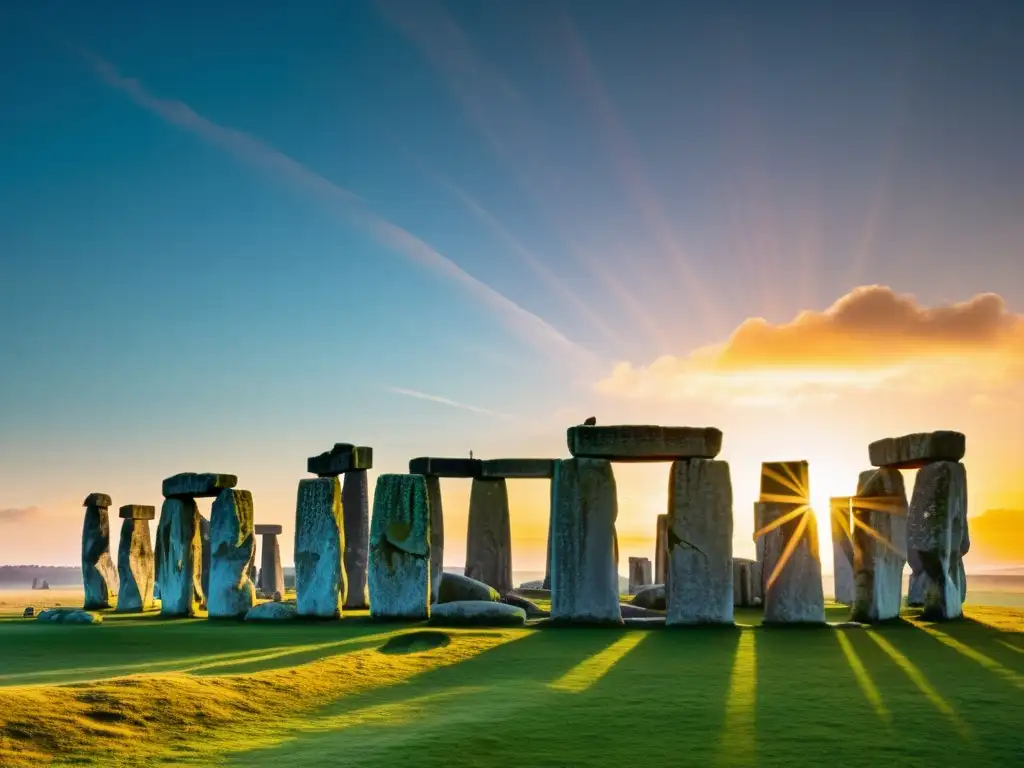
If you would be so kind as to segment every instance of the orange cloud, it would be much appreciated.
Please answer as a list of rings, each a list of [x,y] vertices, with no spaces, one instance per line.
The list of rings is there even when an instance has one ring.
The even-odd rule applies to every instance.
[[[913,295],[901,295],[884,286],[863,286],[852,291],[823,312],[803,311],[790,322],[776,325],[758,317],[744,321],[723,344],[701,348],[684,357],[664,355],[645,367],[622,361],[596,387],[600,393],[630,397],[661,397],[670,399],[697,396],[761,402],[783,397],[833,397],[841,388],[869,388],[902,380],[914,382],[914,386],[932,389],[965,379],[995,387],[1024,380],[1024,317],[1008,311],[1001,296],[992,293],[980,294],[967,301],[930,308],[919,304]]]

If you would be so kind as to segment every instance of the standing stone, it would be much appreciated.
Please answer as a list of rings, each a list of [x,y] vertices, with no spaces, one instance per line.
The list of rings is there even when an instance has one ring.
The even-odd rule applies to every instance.
[[[120,507],[119,514],[123,520],[118,550],[119,591],[116,609],[118,613],[137,613],[151,609],[154,604],[154,559],[149,521],[155,519],[155,506],[128,505]]]
[[[669,514],[662,514],[657,516],[656,541],[654,583],[661,584],[665,584],[668,570],[668,544]]]
[[[834,597],[836,602],[853,606],[855,598],[853,536],[851,508],[851,499],[847,497],[835,497],[830,500],[831,535],[834,567]]]
[[[758,533],[766,526],[767,512],[767,504],[759,501],[754,503],[754,532],[753,539],[755,543],[756,559],[760,563],[764,558],[764,538]]]
[[[201,553],[200,575],[201,593],[198,597],[201,607],[207,607],[207,598],[209,594],[209,580],[211,567],[210,522],[205,516],[200,515],[200,531]]]
[[[278,537],[283,531],[282,526],[273,524],[261,524],[254,526],[254,534],[262,536],[261,559],[261,568],[259,576],[259,588],[266,596],[285,591],[283,572],[281,564],[280,547]]]
[[[857,497],[853,499],[853,537],[855,596],[851,619],[861,622],[885,621],[899,616],[902,600],[902,576],[906,562],[907,540],[907,501],[902,473],[897,469],[884,468],[862,472],[859,477]]]
[[[795,526],[781,525],[764,534],[764,559],[762,563],[762,576],[765,586],[764,604],[765,608],[764,623],[824,623],[825,619],[822,577],[818,543],[817,527],[813,511],[808,508],[803,511]],[[791,505],[768,503],[764,509],[767,524],[791,511]]]
[[[943,461],[927,465],[918,471],[908,515],[908,546],[919,558],[922,570],[926,577],[923,617],[934,619],[951,619],[961,616],[963,599],[960,582],[962,573],[961,550],[963,543],[966,515],[966,470],[959,462]]]
[[[85,596],[83,610],[96,610],[110,607],[112,597],[118,594],[118,575],[109,551],[109,527],[108,508],[112,502],[108,494],[92,493],[84,500],[85,512],[82,537],[82,567]]]
[[[442,498],[439,476],[425,475],[428,498],[428,506],[430,517],[429,533],[430,537],[429,555],[430,559],[430,575],[431,603],[437,603],[443,569],[444,527]]]
[[[551,583],[552,587],[551,619],[557,621],[610,624],[622,624],[619,605],[618,580],[614,565],[614,544],[617,513],[616,485],[610,462],[603,459],[569,459],[557,461],[554,474],[551,535],[552,561]]]
[[[167,617],[194,616],[199,606],[199,597],[202,593],[200,574],[202,550],[200,535],[200,514],[194,498],[166,498],[162,506],[157,532],[155,556],[161,601],[161,615]]]
[[[347,593],[344,605],[344,609],[366,609],[369,604],[367,578],[369,530],[368,481],[365,469],[358,469],[345,473],[342,492],[342,502],[344,519],[345,553],[344,559],[346,575]]]
[[[344,539],[341,485],[337,476],[304,480],[299,481],[296,513],[295,552],[296,603],[298,616],[318,618],[338,618],[341,614],[346,590],[345,573],[343,561],[345,545]],[[265,567],[263,578],[263,592],[268,595],[268,573]]]
[[[733,558],[733,601],[735,607],[749,607],[753,605],[754,592],[753,585],[753,574],[751,566],[755,564],[755,561],[743,558]]]
[[[704,624],[732,624],[734,620],[734,590],[732,544],[733,529],[731,480],[728,462],[706,459],[692,459],[687,461],[676,461],[671,466],[669,492],[669,576],[666,588],[667,605],[666,626]]]
[[[551,587],[552,557],[552,536],[554,517],[555,501],[556,501],[554,484],[553,480],[555,468],[557,468],[558,460],[555,460],[552,472],[552,481],[549,488],[549,523],[547,533],[546,550],[545,573],[542,584],[542,588],[549,591]]]
[[[645,557],[629,557],[629,584],[628,586],[629,594],[634,595],[641,589],[652,584],[652,565],[650,559]]]
[[[493,587],[502,596],[513,590],[510,519],[507,485],[505,479],[485,479],[475,478],[472,482],[469,509],[465,575]]]
[[[434,517],[430,508],[429,478],[421,475],[384,474],[378,477],[375,489],[369,546],[369,570],[370,616],[376,619],[394,619],[417,620],[429,618],[432,596],[438,593],[432,586],[433,562],[431,555],[431,527]]]
[[[255,544],[253,527],[254,513],[251,492],[243,490],[223,489],[212,504],[209,541],[211,557],[207,605],[210,618],[243,618],[255,602],[255,586],[249,578],[249,566],[253,559]]]

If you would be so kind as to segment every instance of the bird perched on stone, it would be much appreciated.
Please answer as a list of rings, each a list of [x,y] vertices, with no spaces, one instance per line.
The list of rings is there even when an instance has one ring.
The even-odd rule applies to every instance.
[[[591,416],[586,419],[583,423],[584,426],[596,426],[596,417]]]

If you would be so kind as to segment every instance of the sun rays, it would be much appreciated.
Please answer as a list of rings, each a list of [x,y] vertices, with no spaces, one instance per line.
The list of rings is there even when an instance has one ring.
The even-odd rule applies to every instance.
[[[844,632],[836,631],[835,636],[862,692],[875,713],[887,725],[891,725],[892,719],[891,713],[885,704],[878,689],[860,658],[857,654],[851,642]]]
[[[941,643],[967,658],[977,663],[988,671],[1005,680],[1019,689],[1024,689],[1024,676],[1012,670],[990,657],[974,649],[946,633],[932,626],[920,626],[920,629]],[[1003,643],[1002,644],[1012,648],[1009,644]]]
[[[729,766],[756,765],[756,699],[757,683],[755,631],[746,629],[740,634],[732,669],[722,732],[716,755],[715,765]]]
[[[570,693],[581,693],[594,685],[646,637],[648,633],[636,632],[629,632],[601,651],[584,660],[571,669],[561,677],[549,684],[549,688]]]

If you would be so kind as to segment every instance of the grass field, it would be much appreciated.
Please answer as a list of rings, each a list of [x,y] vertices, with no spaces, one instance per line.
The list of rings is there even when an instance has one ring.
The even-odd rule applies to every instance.
[[[972,607],[965,621],[933,626],[913,618],[873,629],[763,629],[755,612],[738,613],[739,628],[682,630],[553,629],[455,630],[372,624],[363,616],[338,622],[259,625],[107,615],[102,626],[51,626],[19,619],[0,619],[0,766],[73,763],[100,765],[389,766],[760,765],[839,764],[845,766],[1004,766],[1024,763],[1024,610]],[[835,607],[830,619],[845,619],[845,608]]]

